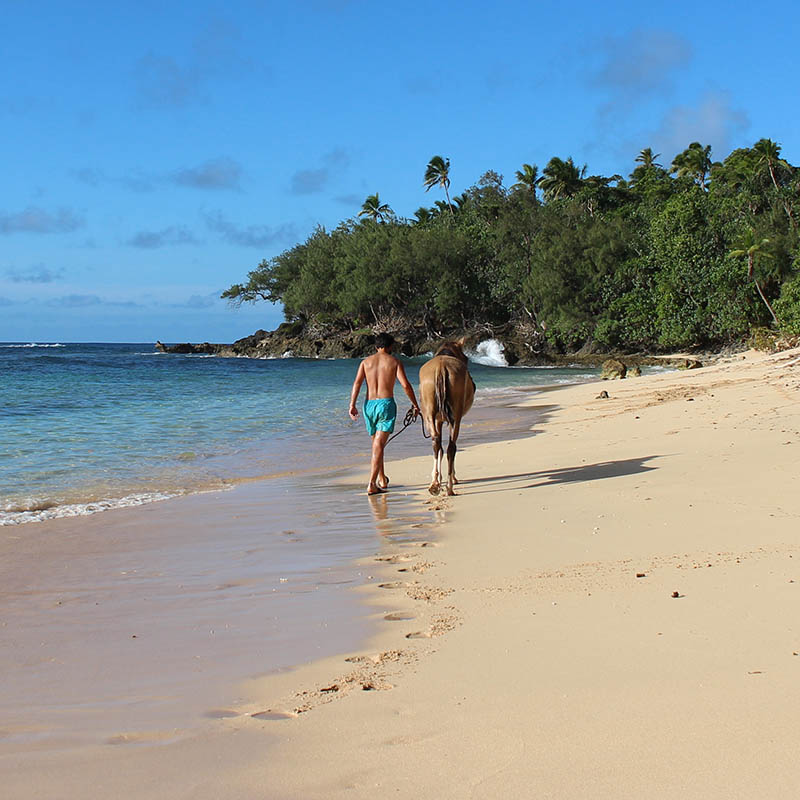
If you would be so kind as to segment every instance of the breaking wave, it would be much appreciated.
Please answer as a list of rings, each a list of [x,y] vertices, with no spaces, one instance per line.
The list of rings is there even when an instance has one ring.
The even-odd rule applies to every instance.
[[[467,351],[467,355],[470,360],[475,363],[495,367],[509,367],[504,354],[504,346],[496,339],[489,339],[478,343],[475,349]]]
[[[62,348],[67,346],[61,343],[27,343],[25,344],[6,344],[0,345],[0,347],[9,349],[22,348]]]
[[[0,512],[0,527],[42,521],[50,519],[90,515],[111,509],[133,507],[168,499],[187,493],[184,491],[150,492],[133,494],[119,498],[79,503],[59,504],[51,501],[31,499],[29,502],[9,504]]]

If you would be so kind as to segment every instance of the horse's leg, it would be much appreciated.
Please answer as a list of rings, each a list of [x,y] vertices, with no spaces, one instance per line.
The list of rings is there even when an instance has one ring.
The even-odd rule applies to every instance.
[[[442,427],[442,423],[438,421],[433,421],[430,427],[433,451],[433,466],[431,478],[431,483],[429,487],[429,492],[434,495],[439,493],[441,486],[441,464],[443,452],[441,443]]]
[[[457,450],[457,440],[460,428],[460,419],[450,429],[449,441],[447,450],[448,466],[447,494],[451,496],[455,495],[454,484],[458,482],[455,473],[455,457]]]

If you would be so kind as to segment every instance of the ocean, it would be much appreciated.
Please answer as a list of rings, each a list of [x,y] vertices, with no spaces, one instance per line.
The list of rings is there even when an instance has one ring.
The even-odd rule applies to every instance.
[[[366,445],[361,422],[352,423],[347,414],[349,392],[357,364],[356,360],[257,359],[161,354],[150,344],[2,343],[0,353],[0,526],[33,522],[59,517],[91,514],[111,508],[139,505],[178,495],[225,488],[241,480],[306,469],[347,464]],[[584,368],[505,368],[500,345],[489,339],[473,355],[471,371],[478,387],[476,406],[507,400],[517,389],[589,380],[597,371]],[[406,360],[408,377],[416,385],[418,368],[425,359]],[[401,391],[397,401],[402,414],[407,406]]]

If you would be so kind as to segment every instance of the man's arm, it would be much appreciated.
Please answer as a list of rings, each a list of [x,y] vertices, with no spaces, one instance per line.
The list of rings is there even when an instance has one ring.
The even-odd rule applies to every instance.
[[[366,376],[364,362],[362,361],[358,369],[352,388],[351,393],[349,413],[351,419],[355,420],[358,416],[358,411],[356,407],[357,398]]]
[[[402,362],[397,359],[397,379],[401,386],[412,403],[412,407],[415,412],[415,415],[419,415],[420,411],[412,385],[408,380]]]

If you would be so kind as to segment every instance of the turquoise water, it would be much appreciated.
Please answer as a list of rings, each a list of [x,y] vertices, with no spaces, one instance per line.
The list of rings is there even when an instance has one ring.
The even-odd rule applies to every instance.
[[[293,470],[345,463],[364,443],[360,424],[352,424],[347,415],[349,392],[357,364],[356,360],[238,359],[156,353],[152,344],[0,343],[0,526],[143,503],[175,495],[223,487],[236,480]],[[473,363],[470,368],[479,388],[478,402],[490,403],[517,387],[573,382],[591,378],[595,372],[585,369],[510,368],[488,365],[503,363],[498,348],[490,343],[474,356],[488,364]],[[406,361],[409,378],[416,384],[418,368],[424,359]],[[405,398],[397,398],[403,414]]]

